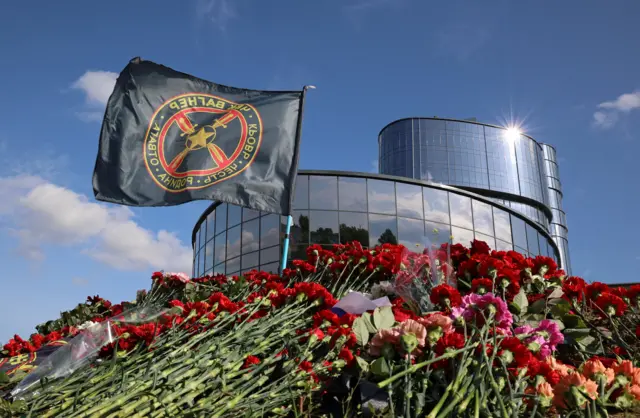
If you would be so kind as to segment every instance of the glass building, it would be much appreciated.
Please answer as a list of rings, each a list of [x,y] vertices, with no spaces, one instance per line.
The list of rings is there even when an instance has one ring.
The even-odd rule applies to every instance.
[[[290,258],[306,258],[305,250],[309,244],[330,245],[358,240],[364,247],[372,247],[382,243],[398,243],[420,252],[426,246],[448,242],[468,245],[474,238],[485,241],[493,248],[500,250],[514,250],[533,256],[541,254],[560,260],[561,253],[548,230],[533,217],[499,201],[500,199],[481,195],[468,190],[422,180],[396,176],[348,172],[300,170],[297,177],[293,208],[293,222],[290,234]],[[194,276],[217,273],[232,275],[255,269],[278,272],[287,218],[277,215],[264,213],[224,203],[213,203],[202,215],[194,227],[192,238],[194,253]]]
[[[444,184],[475,193],[514,210],[532,220],[553,238],[560,252],[561,265],[567,273],[571,272],[566,219],[562,206],[562,194],[555,150],[551,145],[539,143],[531,137],[515,130],[471,121],[434,118],[408,118],[394,121],[382,129],[378,137],[379,155],[379,173],[418,179]]]

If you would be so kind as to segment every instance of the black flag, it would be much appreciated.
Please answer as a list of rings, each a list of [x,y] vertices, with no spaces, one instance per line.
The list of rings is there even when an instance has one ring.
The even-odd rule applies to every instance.
[[[304,91],[282,92],[259,91],[235,88],[212,83],[136,57],[120,74],[107,105],[100,136],[98,156],[93,177],[93,186],[96,199],[131,206],[172,206],[195,200],[217,200],[268,212],[290,215],[292,191],[297,170]]]

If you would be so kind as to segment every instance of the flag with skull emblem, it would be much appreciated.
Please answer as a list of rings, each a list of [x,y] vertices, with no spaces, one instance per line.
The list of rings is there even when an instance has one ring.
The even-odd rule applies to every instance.
[[[173,206],[196,200],[216,200],[273,213],[289,215],[291,210],[292,192],[297,170],[303,105],[305,90],[280,92],[240,89],[212,83],[149,61],[136,58],[130,62],[120,74],[107,105],[100,135],[98,155],[93,176],[93,186],[96,199],[131,206]]]

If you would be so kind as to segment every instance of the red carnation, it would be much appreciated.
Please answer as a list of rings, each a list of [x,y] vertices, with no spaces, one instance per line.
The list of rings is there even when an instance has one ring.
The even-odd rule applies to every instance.
[[[460,293],[454,288],[446,284],[442,284],[433,288],[430,297],[431,302],[435,304],[440,305],[447,308],[456,307],[461,304],[462,300]]]
[[[355,358],[352,352],[348,348],[344,347],[340,350],[339,356],[338,357],[343,360],[345,360],[348,366],[350,366],[355,360]]]
[[[603,283],[599,282],[594,282],[586,286],[585,291],[588,300],[595,301],[601,294],[606,293],[610,293],[609,286]]]
[[[594,302],[598,309],[599,307],[598,311],[601,315],[608,316],[622,316],[627,308],[627,305],[622,298],[611,293],[601,293]]]
[[[537,376],[542,376],[550,385],[555,386],[559,381],[561,377],[559,372],[553,369],[549,363],[545,361],[541,361],[532,356],[531,360],[527,366],[528,369],[527,374],[530,377],[534,378]]]
[[[627,296],[629,299],[631,304],[637,307],[640,303],[639,299],[640,293],[640,285],[636,284],[631,286],[627,289]]]
[[[486,242],[474,239],[471,244],[471,255],[479,255],[484,254],[488,255],[489,254],[491,250],[489,246]]]
[[[454,331],[449,333],[445,333],[437,342],[434,348],[434,350],[437,356],[442,356],[447,352],[463,348],[465,344],[465,340],[463,335]],[[449,359],[444,359],[446,360],[441,360],[433,364],[433,369],[444,368],[448,366]]]
[[[260,359],[258,357],[251,355],[249,355],[245,360],[242,367],[244,369],[251,367],[252,365],[256,365],[261,363]]]
[[[471,283],[471,291],[474,293],[483,294],[488,293],[492,293],[493,289],[493,280],[486,278],[479,278],[477,279],[473,279]]]
[[[581,278],[576,276],[572,276],[564,280],[562,285],[562,289],[565,296],[570,300],[581,301],[586,290],[587,285],[585,281]]]
[[[544,277],[552,275],[556,272],[557,266],[556,262],[552,258],[544,256],[538,255],[533,260],[534,266],[532,270],[533,274],[539,274]]]
[[[501,358],[506,367],[519,369],[528,366],[532,359],[532,354],[524,344],[516,337],[506,337],[499,344],[498,356]]]

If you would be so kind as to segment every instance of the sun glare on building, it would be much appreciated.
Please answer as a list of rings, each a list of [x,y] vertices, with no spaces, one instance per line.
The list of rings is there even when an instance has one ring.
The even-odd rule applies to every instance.
[[[512,140],[510,141],[515,141],[521,137],[519,136],[523,133],[522,132],[517,126],[509,126],[511,127],[507,127],[505,136],[506,134],[507,139]]]

